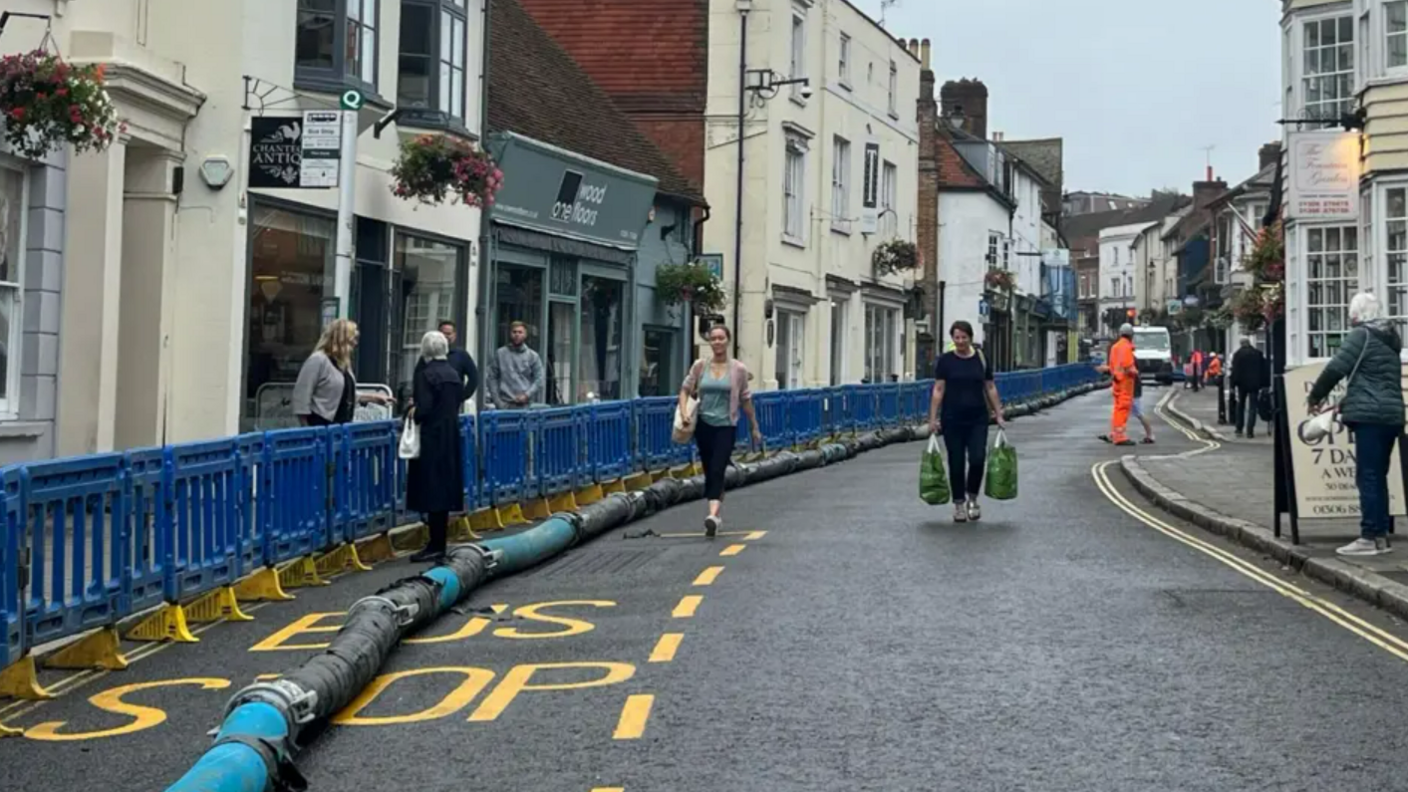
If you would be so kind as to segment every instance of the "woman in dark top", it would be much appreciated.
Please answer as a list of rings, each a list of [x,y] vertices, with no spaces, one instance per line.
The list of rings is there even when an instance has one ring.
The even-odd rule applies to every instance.
[[[949,332],[955,348],[943,354],[936,363],[929,416],[930,432],[942,434],[948,456],[955,522],[981,519],[981,510],[978,503],[986,461],[989,410],[1001,428],[1006,425],[990,362],[972,344],[973,328],[967,321],[956,321]]]
[[[448,341],[442,333],[433,330],[423,337],[421,348],[425,366],[417,369],[413,381],[414,401],[411,416],[420,431],[420,455],[408,463],[407,510],[425,514],[431,539],[426,548],[411,557],[414,562],[441,561],[446,551],[449,513],[464,510],[463,462],[459,419],[464,386],[461,374],[447,362]]]

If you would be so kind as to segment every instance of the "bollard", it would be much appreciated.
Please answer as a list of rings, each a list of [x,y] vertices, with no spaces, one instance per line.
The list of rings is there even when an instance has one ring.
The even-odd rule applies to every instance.
[[[1228,421],[1228,411],[1226,397],[1226,391],[1224,385],[1225,378],[1220,374],[1216,379],[1217,388],[1218,412],[1218,417],[1217,421],[1218,425],[1227,425]]]

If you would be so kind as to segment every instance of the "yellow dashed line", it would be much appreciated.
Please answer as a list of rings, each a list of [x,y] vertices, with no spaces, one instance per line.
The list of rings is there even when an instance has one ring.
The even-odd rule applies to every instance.
[[[729,556],[736,556],[746,549],[747,545],[741,544],[735,544],[728,547],[721,551],[720,556],[728,557]]]
[[[637,739],[643,735],[653,704],[654,696],[649,694],[638,694],[629,696],[624,706],[613,737],[618,740]]]
[[[767,533],[767,531],[754,531],[749,533],[744,537],[743,541],[753,541],[762,539]]]
[[[666,633],[660,637],[649,658],[648,663],[661,663],[673,661],[680,644],[684,636],[682,633]]]
[[[703,597],[699,595],[688,595],[683,597],[672,612],[673,618],[688,618],[694,616],[695,612],[702,601]]]

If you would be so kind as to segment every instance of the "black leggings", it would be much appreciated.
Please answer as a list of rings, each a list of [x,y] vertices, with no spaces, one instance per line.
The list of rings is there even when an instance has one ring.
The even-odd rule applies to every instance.
[[[966,494],[974,498],[980,493],[986,462],[988,422],[957,423],[943,420],[942,433],[949,462],[951,490],[956,503]]]
[[[447,545],[448,512],[430,512],[427,521],[430,536],[427,549],[436,552],[445,552]]]
[[[701,420],[695,429],[695,439],[705,474],[705,500],[723,500],[726,480],[726,471],[735,443],[737,429],[733,426],[715,426]]]

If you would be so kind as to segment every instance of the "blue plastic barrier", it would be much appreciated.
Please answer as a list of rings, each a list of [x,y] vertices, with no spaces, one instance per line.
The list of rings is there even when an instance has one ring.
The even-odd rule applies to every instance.
[[[480,488],[477,424],[474,416],[465,415],[460,418],[460,437],[461,441],[464,505],[466,512],[478,510],[483,503]],[[404,490],[405,486],[397,487],[393,481],[393,499]],[[393,449],[393,459],[397,454]],[[399,477],[396,481],[403,481]]]
[[[564,407],[532,411],[534,445],[532,483],[530,492],[545,497],[574,490],[578,487],[583,448],[582,428],[586,413],[583,407]]]
[[[173,446],[165,450],[171,499],[170,513],[173,562],[167,566],[165,593],[168,600],[173,602],[234,582],[239,576],[238,550],[240,535],[237,506],[239,470],[235,439]]]
[[[481,418],[479,441],[481,447],[484,473],[483,492],[489,505],[495,506],[514,503],[527,498],[530,428],[528,411],[487,411]]]
[[[828,391],[823,388],[796,392],[792,395],[793,401],[788,417],[792,430],[792,441],[797,444],[813,443],[822,437],[822,431],[824,404]]]
[[[0,528],[0,663],[6,666],[20,659],[25,651],[25,624],[21,602],[22,579],[20,559],[21,551],[20,542],[23,527],[21,489],[21,467],[11,466],[0,470],[0,515],[4,516]]]
[[[127,477],[123,455],[114,453],[36,463],[26,467],[22,473],[23,539],[31,554],[31,577],[26,612],[27,645],[32,646],[98,626],[113,624],[121,615],[125,573],[121,563],[125,513],[127,508],[126,487]]]
[[[267,467],[265,453],[266,433],[252,433],[235,437],[236,464],[238,473],[236,506],[238,518],[237,554],[242,574],[250,572],[264,564],[270,514],[267,502],[270,488],[266,478]]]
[[[878,408],[880,425],[888,427],[897,426],[900,422],[900,386],[895,384],[878,384],[874,386],[878,392]]]
[[[349,424],[332,430],[336,451],[334,486],[338,525],[333,538],[351,542],[393,528],[396,520],[396,477],[398,438],[396,422],[365,422]]]
[[[793,400],[793,391],[770,391],[754,394],[753,399],[754,407],[764,442],[768,448],[779,449],[793,445],[788,413]],[[751,430],[746,417],[740,411],[737,440],[737,445],[742,448],[747,448],[751,443]]]
[[[263,502],[267,510],[265,563],[275,564],[324,549],[330,544],[329,483],[329,430],[324,427],[272,431],[266,434],[264,451],[265,479],[268,492]]]
[[[631,433],[632,410],[629,402],[610,402],[588,406],[585,421],[587,464],[593,482],[600,484],[623,478],[630,473],[632,468]]]
[[[127,555],[125,565],[127,575],[124,610],[138,611],[165,601],[167,588],[174,580],[172,572],[174,562],[172,546],[170,480],[168,474],[169,459],[164,448],[146,448],[126,452],[124,462],[128,477],[129,508],[124,516],[126,526],[123,547]]]
[[[692,446],[675,444],[672,440],[674,414],[679,400],[675,397],[649,397],[635,400],[631,407],[635,424],[635,449],[633,465],[637,472],[652,472],[687,463],[691,460]]]

